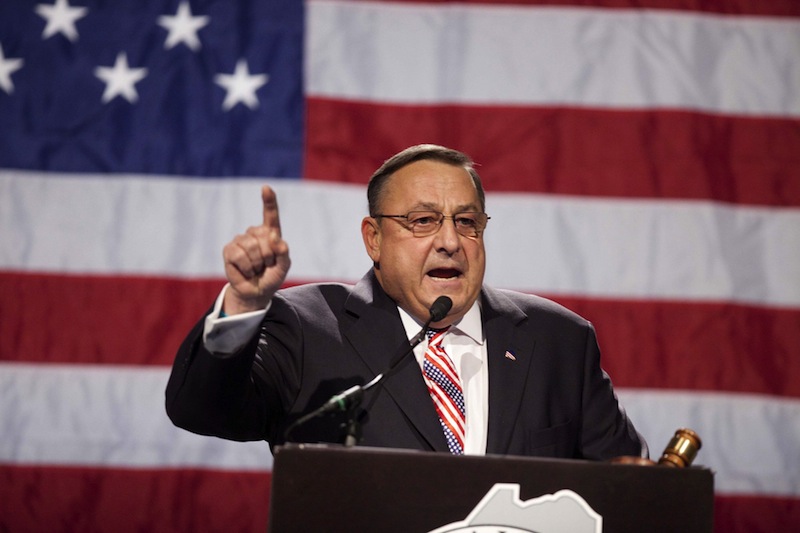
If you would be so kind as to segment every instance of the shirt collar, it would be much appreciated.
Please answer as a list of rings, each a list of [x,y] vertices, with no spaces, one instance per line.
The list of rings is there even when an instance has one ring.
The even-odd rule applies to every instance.
[[[484,339],[481,315],[480,303],[476,300],[462,319],[451,326],[450,333],[460,334],[468,336],[475,343],[482,346]],[[405,330],[408,338],[410,339],[416,335],[423,324],[419,322],[404,310],[398,306],[398,310]]]

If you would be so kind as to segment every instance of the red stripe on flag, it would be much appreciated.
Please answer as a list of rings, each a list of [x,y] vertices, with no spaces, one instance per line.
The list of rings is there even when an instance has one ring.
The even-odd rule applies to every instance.
[[[800,206],[800,120],[776,118],[720,116],[682,111],[628,111],[591,109],[484,106],[422,106],[380,105],[314,98],[307,100],[308,127],[305,175],[315,180],[335,177],[338,181],[364,183],[388,155],[419,142],[437,143],[463,150],[478,163],[491,162],[485,169],[479,167],[487,192],[519,191],[605,197],[697,199],[771,206]],[[363,132],[369,130],[372,142],[362,143]]]
[[[771,532],[782,532],[797,531],[800,527],[800,499],[793,498],[742,496],[716,496],[714,512],[714,531],[721,533],[750,533],[758,531]]]
[[[796,356],[800,340],[800,309],[781,309],[723,303],[597,299],[557,296],[558,301],[595,323],[604,359],[603,363],[618,387],[662,388],[743,392],[800,397],[800,360]],[[170,365],[181,341],[193,324],[205,313],[222,287],[223,280],[194,281],[154,278],[71,276],[7,273],[0,273],[0,317],[0,360],[38,363],[124,364],[129,365]]]
[[[180,344],[193,325],[211,305],[224,284],[223,280],[187,280],[141,277],[79,276],[0,272],[0,279],[0,343],[0,361],[100,364],[159,365],[170,364]]]
[[[461,0],[458,4],[499,5],[511,5],[592,8],[651,9],[675,10],[717,14],[779,16],[800,16],[800,3],[795,0],[771,0],[767,1],[759,0]],[[425,0],[425,4],[433,4],[452,3],[452,0]],[[392,0],[397,3],[406,3],[419,4],[421,0]]]
[[[21,533],[92,531],[113,531],[118,533],[145,531],[152,533],[182,531],[201,532],[205,531],[248,532],[266,530],[271,473],[227,472],[200,470],[134,470],[130,469],[0,465],[0,530]],[[792,498],[716,495],[714,512],[715,531],[729,533],[749,533],[753,531],[793,531],[800,522],[800,499]]]
[[[617,387],[685,389],[759,393],[795,397],[800,397],[800,361],[797,357],[797,350],[800,345],[800,309],[780,309],[721,303],[659,301],[637,300],[633,301],[556,297],[553,298],[594,323],[603,355],[603,364]]]
[[[242,532],[266,531],[270,492],[271,472],[229,472],[201,470],[166,470],[39,466],[20,466],[0,465],[0,530],[18,533],[112,531],[117,533],[146,531],[150,533],[197,532],[211,531]]]

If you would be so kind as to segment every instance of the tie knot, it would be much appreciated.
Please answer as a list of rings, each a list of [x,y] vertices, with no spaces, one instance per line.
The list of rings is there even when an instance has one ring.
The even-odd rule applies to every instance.
[[[443,328],[429,328],[426,333],[429,342],[433,341],[434,337],[440,340],[449,329],[450,326]]]

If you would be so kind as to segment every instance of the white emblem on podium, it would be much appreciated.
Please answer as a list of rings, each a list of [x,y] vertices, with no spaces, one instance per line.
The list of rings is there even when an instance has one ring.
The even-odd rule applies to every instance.
[[[525,501],[519,499],[519,484],[498,483],[493,486],[464,520],[437,528],[429,533],[496,533],[500,531],[507,533],[602,533],[602,516],[595,512],[581,496],[571,490],[565,489],[552,494],[545,495]]]

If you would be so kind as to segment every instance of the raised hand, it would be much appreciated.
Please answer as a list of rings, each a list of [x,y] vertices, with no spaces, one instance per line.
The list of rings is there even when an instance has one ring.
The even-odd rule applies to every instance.
[[[231,286],[226,292],[223,308],[226,314],[231,315],[264,308],[276,291],[280,288],[286,277],[291,263],[287,244],[282,238],[276,193],[267,185],[262,187],[263,221],[262,225],[249,227],[245,233],[238,235],[224,247],[223,254],[226,276]]]

